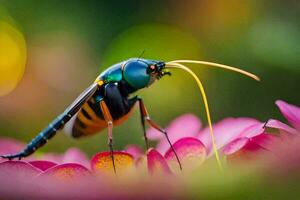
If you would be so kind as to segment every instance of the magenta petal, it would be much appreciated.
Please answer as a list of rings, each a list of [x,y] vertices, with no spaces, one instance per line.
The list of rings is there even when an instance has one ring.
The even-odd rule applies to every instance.
[[[142,150],[138,145],[128,145],[125,150],[126,152],[133,156],[134,159],[136,160],[144,154],[143,148]]]
[[[276,103],[276,104],[285,118],[286,118],[289,123],[297,129],[300,130],[300,107],[298,107],[294,105],[286,103],[286,102],[281,100],[277,100]]]
[[[40,160],[36,160],[34,161],[30,161],[29,163],[35,167],[43,171],[47,171],[46,170],[57,165],[56,163],[50,161]]]
[[[296,134],[299,132],[295,129],[294,129],[287,125],[279,121],[274,119],[271,119],[267,122],[266,127],[278,129],[281,131],[284,131],[279,133],[287,133]]]
[[[252,138],[251,141],[251,142],[256,144],[262,147],[263,149],[271,151],[273,150],[276,144],[279,144],[280,139],[281,138],[275,135],[263,133],[263,134],[257,136]]]
[[[183,169],[192,169],[197,167],[201,165],[206,158],[206,151],[205,147],[201,141],[195,138],[187,137],[179,140],[173,144],[174,149],[177,154],[182,165]],[[178,171],[179,169],[179,164],[174,153],[170,147],[169,150],[166,152],[165,157],[168,162],[173,170]]]
[[[229,155],[234,153],[241,149],[242,148],[249,142],[249,138],[244,137],[242,138],[238,138],[234,140],[228,144],[227,144],[223,150],[223,152],[225,155]]]
[[[189,133],[193,135],[197,133],[200,129],[201,127],[201,123],[197,116],[196,116],[192,114],[186,114],[182,115],[173,120],[169,125],[166,130],[168,131],[170,137],[172,138],[174,134],[175,140],[182,138],[185,135],[179,135],[185,133]],[[148,138],[153,140],[162,139],[164,138],[164,135],[160,132],[153,128],[150,128],[147,132],[147,134]]]
[[[152,148],[148,150],[147,155],[147,161],[148,169],[150,174],[170,174],[171,172],[169,167],[165,159],[159,152]]]
[[[0,175],[1,179],[11,179],[15,180],[26,181],[30,180],[40,173],[42,171],[41,170],[37,168],[26,162],[22,161],[8,161],[0,163]]]
[[[177,118],[173,121],[171,123],[166,130],[167,130],[168,135],[171,142],[172,143],[184,137],[196,137],[201,127],[201,123],[197,117],[191,114],[186,114]],[[162,137],[156,147],[156,150],[163,154],[168,150],[169,146],[169,144],[165,137],[162,133],[159,133]]]
[[[217,148],[221,148],[223,147],[232,141],[239,137],[246,137],[241,135],[245,130],[251,126],[257,125],[262,123],[252,118],[226,118],[213,126],[214,135]],[[206,148],[209,155],[213,154],[212,153],[212,143],[209,129],[208,127],[199,133],[198,138],[201,142],[202,141]],[[252,132],[253,134],[256,133]]]
[[[255,143],[256,142],[249,141],[239,150],[231,154],[227,154],[227,160],[231,162],[238,162],[243,161],[242,163],[246,164],[251,161],[255,161],[259,159],[261,155],[265,154],[270,152],[268,151],[261,146]],[[260,154],[261,153],[263,154]]]
[[[44,180],[45,178],[51,180],[70,181],[90,175],[90,174],[89,170],[85,167],[79,164],[75,163],[68,163],[60,165],[53,166],[55,167],[50,168],[42,173],[37,177],[40,180]]]

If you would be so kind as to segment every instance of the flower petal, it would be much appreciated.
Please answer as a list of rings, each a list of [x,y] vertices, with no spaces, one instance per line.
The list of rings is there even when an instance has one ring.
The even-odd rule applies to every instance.
[[[276,103],[276,104],[284,117],[286,118],[289,123],[297,129],[300,130],[300,107],[294,106],[296,105],[289,104],[286,102],[281,100],[277,100]]]
[[[171,123],[170,123],[166,129],[169,134],[170,138],[173,137],[173,133],[174,134],[176,138],[173,139],[179,139],[178,136],[181,137],[183,137],[183,135],[176,135],[178,134],[187,132],[196,134],[200,129],[201,127],[201,123],[198,117],[192,114],[188,113],[175,118]],[[150,128],[147,132],[147,134],[148,138],[154,140],[163,139],[164,137],[164,135],[160,132],[157,130],[153,128]]]
[[[295,129],[294,129],[287,125],[279,121],[274,119],[269,119],[266,125],[266,127],[277,129],[281,130],[280,131],[280,133],[286,133],[295,134],[300,133]]]
[[[264,133],[265,131],[265,126],[264,128],[265,123],[260,122],[253,124],[246,128],[240,133],[238,137],[240,138],[243,137],[251,138]]]
[[[251,126],[262,123],[255,119],[249,118],[226,118],[213,126],[214,135],[217,148],[220,148],[226,145],[237,138],[240,137],[243,132],[244,131]],[[209,156],[212,154],[212,145],[210,133],[209,129],[208,127],[199,133],[198,138],[201,142],[202,141],[206,148]]]
[[[148,169],[150,174],[159,174],[161,175],[166,174],[170,174],[171,172],[169,167],[165,159],[159,152],[152,148],[148,150],[147,155],[147,161]]]
[[[61,180],[59,181],[67,182],[75,180],[79,178],[85,177],[89,175],[91,175],[90,174],[89,170],[85,167],[79,164],[75,163],[67,163],[65,164],[59,165],[53,166],[55,167],[50,168],[44,172],[40,174],[37,178],[40,180],[45,180],[45,178],[48,180]]]
[[[191,114],[185,114],[173,120],[166,130],[170,139],[171,143],[173,143],[178,140],[184,137],[196,137],[201,127],[201,123],[198,118],[195,115]],[[169,149],[169,144],[167,140],[164,135],[156,130],[150,129],[149,133],[151,138],[155,138],[160,138],[160,140],[156,147],[156,150],[163,154]],[[154,137],[154,132],[156,136]],[[157,137],[158,135],[159,133],[159,137]]]
[[[130,145],[126,147],[125,151],[131,155],[132,155],[135,160],[136,160],[144,154],[143,148],[142,150],[138,145]]]
[[[195,138],[187,137],[179,140],[173,144],[174,149],[177,154],[182,165],[183,169],[192,169],[197,167],[201,165],[205,159],[207,154],[206,155],[206,151],[205,147],[201,141]],[[165,157],[168,162],[169,163],[172,170],[177,171],[179,170],[179,164],[174,153],[171,148],[166,152]]]
[[[282,151],[283,147],[287,147],[291,145],[295,139],[299,138],[298,135],[292,134],[285,132],[278,134],[270,134],[266,132],[255,136],[251,138],[245,138],[247,139],[240,138],[227,145],[224,150],[224,152],[227,156],[227,159],[231,161],[265,161],[269,159],[275,159],[273,158],[279,159],[280,155],[282,155]],[[230,145],[234,145],[235,142],[239,143],[237,148],[230,151]]]
[[[91,161],[91,168],[94,172],[102,174],[109,174],[114,173],[113,166],[113,164],[110,152],[102,152],[93,156],[92,160]],[[134,167],[134,162],[133,157],[129,154],[125,152],[114,152],[114,161],[116,170],[118,174],[124,172],[126,172],[130,170]]]
[[[26,162],[22,161],[6,161],[1,163],[0,164],[0,175],[1,179],[9,179],[25,181],[31,180],[37,175],[41,172],[41,170],[37,168]]]
[[[42,160],[34,160],[36,161],[31,161],[28,163],[39,169],[43,171],[46,171],[48,169],[57,165],[58,164],[50,161]]]
[[[39,158],[43,160],[45,160],[56,163],[63,164],[62,162],[64,157],[64,155],[62,154],[54,153],[50,152],[52,153],[45,153],[41,155],[43,156],[39,157]]]
[[[251,139],[251,143],[254,143],[258,145],[264,149],[270,151],[272,151],[274,149],[274,145],[279,143],[280,139],[280,137],[276,135],[264,133],[263,134],[256,136],[252,138]]]
[[[268,151],[259,145],[254,142],[248,141],[240,150],[230,153],[232,154],[227,154],[227,160],[234,163],[238,162],[240,163],[241,161],[246,164],[247,164],[248,161],[255,161],[259,159],[262,154],[260,153],[269,153]]]
[[[64,155],[62,159],[62,163],[78,163],[86,167],[89,167],[89,161],[87,157],[82,151],[77,148],[69,148]]]
[[[76,148],[69,148],[64,154],[52,153],[46,153],[41,156],[41,159],[49,161],[56,163],[62,164],[67,163],[78,163],[86,167],[89,167],[89,161],[86,155],[80,149]]]
[[[228,144],[224,147],[223,152],[225,155],[229,155],[234,153],[241,149],[242,148],[249,142],[249,138],[245,137],[241,137],[243,138],[238,138],[234,140]]]

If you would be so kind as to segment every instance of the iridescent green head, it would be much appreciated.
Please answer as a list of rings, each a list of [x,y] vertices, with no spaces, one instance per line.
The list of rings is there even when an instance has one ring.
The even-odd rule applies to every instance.
[[[151,85],[154,81],[159,79],[163,76],[167,74],[170,75],[170,72],[163,70],[165,66],[165,63],[161,61],[151,60],[138,58],[134,58],[126,61],[122,64],[123,74],[123,79],[131,86],[136,89],[139,89],[147,87]]]

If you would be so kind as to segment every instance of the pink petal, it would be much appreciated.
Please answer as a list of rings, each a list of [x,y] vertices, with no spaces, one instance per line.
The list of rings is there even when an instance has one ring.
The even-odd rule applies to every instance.
[[[69,148],[65,153],[63,157],[61,162],[64,163],[78,163],[86,167],[90,166],[89,165],[89,161],[85,153],[76,148]]]
[[[169,167],[165,159],[159,152],[152,148],[148,150],[147,155],[147,161],[148,169],[150,174],[162,174],[160,175],[166,174],[170,174],[171,172]]]
[[[66,163],[78,163],[86,167],[90,166],[89,165],[89,161],[87,157],[83,152],[76,148],[69,148],[64,154],[52,153],[46,153],[41,156],[41,159],[61,164]]]
[[[251,126],[262,123],[255,119],[249,118],[226,118],[214,125],[213,128],[214,135],[217,148],[220,148],[226,145],[240,136],[243,132],[244,131]],[[208,127],[201,131],[198,136],[198,139],[203,142],[206,148],[209,155],[213,154],[212,153],[212,145],[210,133],[209,129]]]
[[[281,131],[280,134],[273,134],[265,133],[260,135],[253,138],[252,137],[252,142],[259,145],[260,146],[266,150],[277,156],[282,155],[282,152],[281,152],[284,148],[289,149],[289,147],[295,143],[295,141],[299,140],[299,134],[292,134],[288,132]]]
[[[67,163],[65,164],[59,165],[53,166],[55,167],[50,168],[42,173],[37,177],[40,180],[57,180],[65,182],[67,182],[75,180],[79,178],[85,177],[89,175],[91,175],[90,174],[89,170],[85,167],[79,164],[75,163]]]
[[[280,137],[276,136],[277,135],[263,133],[263,134],[256,136],[252,138],[251,137],[251,142],[256,144],[263,148],[263,149],[267,150],[272,151],[273,148],[275,143],[276,145],[280,139]]]
[[[0,175],[1,179],[6,179],[6,180],[10,179],[24,181],[32,180],[33,178],[41,172],[41,170],[37,168],[26,162],[22,161],[8,161],[0,163]]]
[[[93,156],[92,160],[91,161],[91,167],[92,171],[101,174],[114,174],[113,164],[110,152],[102,152]],[[134,166],[134,162],[133,157],[129,154],[125,152],[119,152],[114,152],[114,162],[116,170],[118,174],[122,173],[127,172],[133,168]]]
[[[64,160],[64,155],[56,153],[45,153],[44,155],[43,153],[41,157],[38,157],[43,160],[45,160],[56,163],[62,164],[63,158]]]
[[[297,132],[298,131],[285,124],[277,120],[271,119],[266,122],[268,123],[258,123],[248,127],[238,136],[243,137],[245,137],[252,138],[260,135],[264,133],[269,132],[268,128],[277,129],[278,129],[280,134],[285,133],[296,134]]]
[[[206,158],[206,151],[205,147],[201,141],[195,138],[187,137],[179,140],[173,144],[174,149],[177,154],[182,165],[183,170],[196,168],[197,167],[201,165]],[[166,152],[165,157],[166,159],[174,171],[178,171],[179,169],[179,164],[174,153],[171,148]]]
[[[31,161],[28,163],[39,169],[43,171],[45,171],[50,168],[56,166],[57,164],[53,162],[44,160],[34,160],[36,161]]]
[[[300,133],[295,129],[294,129],[287,125],[279,121],[274,119],[271,119],[267,122],[266,127],[273,128],[281,130],[281,131],[280,133],[286,132],[285,133],[295,134]]]
[[[290,104],[289,104],[286,102],[281,100],[277,100],[276,103],[276,104],[285,118],[286,118],[289,123],[297,129],[300,130],[300,108],[294,105]]]
[[[238,137],[244,137],[251,138],[261,134],[265,132],[265,126],[264,128],[265,123],[258,123],[251,125],[243,130],[239,135]]]
[[[228,144],[227,144],[223,150],[223,152],[225,155],[229,155],[234,153],[241,149],[242,148],[249,142],[249,138],[243,137],[242,138],[238,138],[234,140]]]
[[[239,162],[240,164],[241,160],[244,164],[249,164],[250,161],[256,161],[265,153],[269,153],[268,151],[259,145],[254,142],[248,141],[241,149],[232,153],[227,155],[227,160],[231,162]]]
[[[135,160],[136,160],[144,154],[143,148],[142,150],[138,145],[130,145],[126,147],[125,151],[131,155],[132,155]]]
[[[245,137],[239,138],[238,138],[227,145],[225,147],[222,152],[226,155],[230,155],[235,153],[243,148],[246,149],[254,150],[253,147],[257,147],[256,150],[264,149],[267,150],[272,151],[274,144],[277,144],[280,139],[280,137],[276,135],[263,133],[250,138]]]
[[[296,139],[296,135],[285,132],[283,132],[279,134],[274,134],[264,133],[257,135],[251,138],[239,138],[230,143],[225,147],[223,151],[225,155],[229,156],[230,160],[241,160],[257,160],[263,158],[260,156],[268,156],[262,159],[269,158],[282,154],[281,150],[283,146],[287,146],[292,143],[293,140]],[[276,120],[275,125],[278,125]]]
[[[195,135],[199,131],[201,127],[201,123],[198,118],[198,117],[192,114],[185,114],[178,117],[172,121],[166,129],[169,135],[169,137],[175,140],[179,139],[185,136],[187,136],[182,133],[188,133],[191,135]],[[153,140],[164,139],[164,135],[160,132],[153,128],[150,128],[147,132],[147,134],[148,138]]]

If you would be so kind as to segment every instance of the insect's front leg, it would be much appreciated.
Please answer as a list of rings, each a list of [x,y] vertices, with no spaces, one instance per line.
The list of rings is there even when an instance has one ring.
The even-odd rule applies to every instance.
[[[146,146],[147,150],[149,149],[149,143],[148,138],[146,132],[145,119],[148,114],[144,112],[146,111],[143,110],[145,110],[144,108],[142,99],[138,97],[139,105],[140,114],[142,127],[143,129],[143,133]]]
[[[142,123],[144,131],[144,134],[146,142],[147,143],[147,138],[145,128],[144,121],[145,121],[152,127],[164,134],[175,156],[178,162],[180,170],[182,170],[182,166],[178,156],[170,140],[166,130],[164,129],[163,129],[154,122],[151,119],[146,108],[142,99],[140,98],[138,98],[140,110],[142,118]],[[148,144],[146,144],[147,145],[148,147]]]

